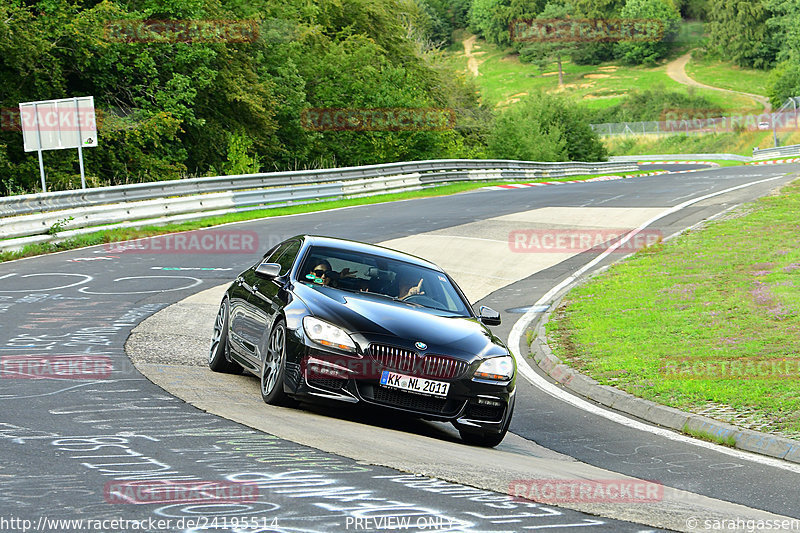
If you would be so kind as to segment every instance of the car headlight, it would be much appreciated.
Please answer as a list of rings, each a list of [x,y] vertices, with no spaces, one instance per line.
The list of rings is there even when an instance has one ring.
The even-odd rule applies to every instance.
[[[493,358],[483,361],[473,375],[477,378],[504,381],[510,380],[514,372],[514,364],[511,356],[502,356]]]
[[[303,327],[306,335],[315,342],[324,346],[331,347],[341,350],[355,352],[356,348],[355,344],[351,337],[342,329],[327,322],[323,321],[311,316],[306,316],[303,320]]]

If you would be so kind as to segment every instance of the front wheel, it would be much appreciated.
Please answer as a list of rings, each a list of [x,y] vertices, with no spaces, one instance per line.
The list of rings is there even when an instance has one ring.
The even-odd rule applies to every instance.
[[[284,382],[286,355],[286,328],[284,320],[279,320],[274,326],[270,334],[266,352],[263,360],[260,374],[261,394],[265,404],[290,406],[294,403],[284,391]]]
[[[240,373],[242,369],[240,365],[228,359],[229,352],[228,337],[228,301],[226,296],[222,302],[215,321],[208,361],[209,366],[213,371],[227,373]]]

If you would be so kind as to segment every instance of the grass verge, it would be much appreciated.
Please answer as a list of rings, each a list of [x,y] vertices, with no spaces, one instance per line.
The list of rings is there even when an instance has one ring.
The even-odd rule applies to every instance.
[[[710,442],[730,447],[735,447],[736,443],[736,440],[732,435],[724,438],[705,431],[696,430],[684,427],[682,431],[683,433],[696,438]]]
[[[800,208],[800,181],[795,181],[774,195],[757,200],[701,230],[686,233],[666,244],[662,243],[642,251],[570,292],[547,326],[555,355],[603,384],[614,386],[637,396],[685,410],[707,413],[710,408],[731,413],[730,423],[761,429],[797,439],[800,435],[800,279],[800,249],[797,245],[797,213]]]
[[[186,222],[147,226],[136,228],[123,228],[104,230],[73,237],[60,242],[52,243],[31,244],[18,251],[0,251],[0,262],[7,261],[61,251],[170,233],[200,229],[228,223],[285,215],[329,210],[344,207],[381,203],[409,199],[455,194],[484,187],[518,182],[499,181],[495,182],[468,182],[428,187],[421,190],[374,196],[327,201],[284,207],[268,208],[205,218]],[[598,174],[557,178],[546,178],[531,181],[553,181],[584,180],[603,175],[638,175],[651,172],[657,169],[620,173]]]
[[[764,148],[773,147],[773,133],[769,131],[744,131],[714,134],[670,135],[652,135],[603,137],[602,140],[611,155],[669,154],[678,153],[729,153],[747,156],[752,156],[753,147]],[[800,144],[800,131],[781,133],[781,146]]]

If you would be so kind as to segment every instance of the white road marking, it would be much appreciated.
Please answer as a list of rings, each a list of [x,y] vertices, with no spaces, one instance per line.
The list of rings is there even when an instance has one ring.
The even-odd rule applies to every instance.
[[[26,278],[38,276],[71,276],[82,277],[83,279],[74,283],[61,286],[53,287],[32,289],[16,290],[12,290],[0,289],[0,292],[9,293],[36,292],[59,290],[72,287],[86,283],[92,280],[94,277],[85,274],[63,273],[38,273],[34,274],[28,274],[20,277],[22,278]],[[2,279],[16,275],[12,273],[2,277],[0,279]]]
[[[82,287],[79,291],[85,294],[102,295],[114,295],[137,294],[159,293],[182,290],[189,289],[201,284],[202,280],[193,277],[185,276],[133,276],[127,277],[117,278],[113,280],[114,283],[134,279],[172,278],[181,279],[193,280],[193,283],[182,287],[155,290],[141,291],[117,292],[100,292],[88,291],[86,287]]]
[[[783,175],[737,186],[689,200],[671,208],[643,223],[601,254],[554,287],[532,305],[531,310],[527,311],[514,325],[509,335],[507,344],[516,360],[520,373],[534,386],[546,393],[568,404],[619,424],[641,431],[657,435],[675,441],[690,444],[728,455],[738,459],[762,464],[800,474],[800,465],[776,459],[722,446],[683,435],[670,430],[649,425],[605,409],[576,396],[554,385],[535,372],[519,352],[520,341],[525,330],[538,313],[537,308],[544,305],[563,289],[572,284],[583,274],[603,260],[618,247],[624,244],[640,231],[660,219],[701,201],[750,186],[783,178]]]

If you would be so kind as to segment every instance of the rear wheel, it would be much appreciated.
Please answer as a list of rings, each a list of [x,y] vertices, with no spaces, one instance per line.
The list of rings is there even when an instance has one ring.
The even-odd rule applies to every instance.
[[[215,321],[214,326],[211,345],[209,352],[208,362],[210,369],[217,372],[230,373],[240,373],[242,368],[239,364],[229,360],[228,327],[228,300],[226,296],[222,302]]]
[[[280,320],[275,323],[269,337],[267,348],[260,373],[261,391],[262,398],[266,404],[287,406],[296,403],[284,392],[284,381],[286,357],[286,328],[284,320]]]

